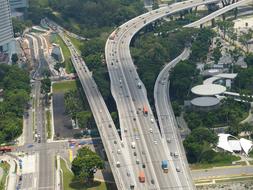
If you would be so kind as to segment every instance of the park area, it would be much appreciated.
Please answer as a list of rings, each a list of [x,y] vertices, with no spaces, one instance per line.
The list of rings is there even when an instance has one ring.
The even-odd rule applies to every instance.
[[[93,184],[87,185],[84,184],[79,181],[77,181],[74,179],[74,175],[71,170],[67,167],[66,162],[62,159],[61,158],[60,162],[62,173],[63,184],[64,190],[115,190],[117,189],[114,184],[102,182],[96,181],[95,180]]]

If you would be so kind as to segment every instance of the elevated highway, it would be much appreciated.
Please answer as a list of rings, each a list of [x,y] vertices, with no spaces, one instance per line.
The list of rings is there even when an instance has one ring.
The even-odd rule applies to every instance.
[[[131,177],[133,176],[131,167],[132,166],[128,164],[130,161],[126,159],[129,158],[128,153],[124,145],[121,141],[113,121],[105,103],[101,94],[92,76],[92,72],[90,72],[85,63],[71,42],[64,34],[62,30],[58,29],[59,34],[69,49],[71,54],[71,59],[79,78],[88,101],[91,109],[99,131],[107,156],[109,162],[117,185],[118,189],[128,189],[132,186],[135,186],[135,180]]]
[[[134,173],[137,181],[138,172],[144,170],[147,181],[143,184],[138,184],[142,189],[146,189],[153,187],[156,189],[194,189],[191,178],[188,174],[188,172],[179,172],[181,171],[180,164],[181,151],[175,152],[171,155],[165,138],[161,138],[160,132],[156,123],[150,106],[148,102],[146,90],[137,73],[131,57],[129,47],[132,37],[141,29],[146,25],[165,16],[187,9],[197,6],[210,3],[219,2],[217,1],[186,1],[184,2],[176,3],[168,7],[164,7],[144,14],[125,23],[115,30],[107,41],[105,49],[107,65],[111,81],[111,88],[113,96],[116,102],[119,113],[121,130],[122,132],[122,139],[128,146],[131,151],[132,164],[136,169]],[[169,160],[169,173],[165,174],[161,168],[161,160]],[[142,111],[144,106],[146,106],[148,110],[148,115],[145,116]],[[136,143],[136,150],[131,150],[131,144]],[[141,165],[135,163],[136,158],[141,161]],[[143,85],[141,89],[136,86],[139,82]],[[178,137],[176,137],[175,141],[178,141]],[[177,147],[181,150],[183,147]],[[137,153],[138,157],[134,157]],[[144,164],[146,168],[142,168]],[[142,152],[146,153],[143,156]]]
[[[234,3],[230,5],[224,7],[204,17],[196,21],[185,26],[183,27],[198,27],[207,22],[210,21],[215,18],[229,11],[239,7],[244,6],[249,3],[252,3],[252,0],[241,0],[239,1]]]

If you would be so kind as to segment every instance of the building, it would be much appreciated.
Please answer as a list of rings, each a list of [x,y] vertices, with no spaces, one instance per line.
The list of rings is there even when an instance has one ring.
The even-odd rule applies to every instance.
[[[217,147],[222,150],[225,151],[233,153],[240,153],[248,155],[248,154],[251,150],[253,146],[252,141],[248,140],[244,138],[239,139],[229,134],[224,134],[220,133],[222,134],[218,134],[219,139],[218,142]]]
[[[14,38],[13,29],[12,25],[10,9],[9,2],[8,0],[0,0],[0,53],[2,54],[7,52],[10,57],[14,52],[15,54],[16,48],[15,49],[16,44]]]
[[[29,7],[28,0],[9,0],[11,11],[12,17],[21,18],[23,18],[25,13],[27,12],[27,8]]]
[[[198,85],[193,87],[191,90],[192,93],[200,96],[212,96],[222,94],[226,91],[226,88],[224,86],[216,84],[201,84],[203,85]]]
[[[203,97],[199,97],[195,98],[192,100],[191,101],[191,105],[193,109],[201,111],[209,111],[214,109],[219,108],[220,102],[221,101],[217,98],[215,97],[205,96]]]

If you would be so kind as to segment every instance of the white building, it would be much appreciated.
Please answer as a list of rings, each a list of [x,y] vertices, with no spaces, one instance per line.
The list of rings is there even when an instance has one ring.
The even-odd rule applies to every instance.
[[[218,134],[219,138],[217,146],[219,148],[232,153],[235,152],[239,153],[243,153],[247,155],[250,151],[252,149],[253,145],[252,141],[248,140],[244,138],[239,139],[229,134],[224,134],[220,133],[222,134]]]
[[[8,53],[9,55],[9,56],[16,51],[16,47],[15,49],[16,44],[14,38],[13,29],[11,20],[11,16],[9,2],[8,0],[0,0],[0,53]]]

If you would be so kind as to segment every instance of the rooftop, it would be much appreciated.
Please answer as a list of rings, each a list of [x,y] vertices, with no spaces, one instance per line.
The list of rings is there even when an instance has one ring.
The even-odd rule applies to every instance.
[[[218,98],[212,97],[200,97],[193,99],[191,102],[192,105],[200,107],[207,107],[214,106],[218,104],[219,104],[220,100]]]
[[[193,93],[197,95],[204,96],[211,96],[221,94],[225,92],[226,90],[226,88],[224,86],[216,84],[205,84],[201,85],[198,85],[192,88],[191,91]]]

